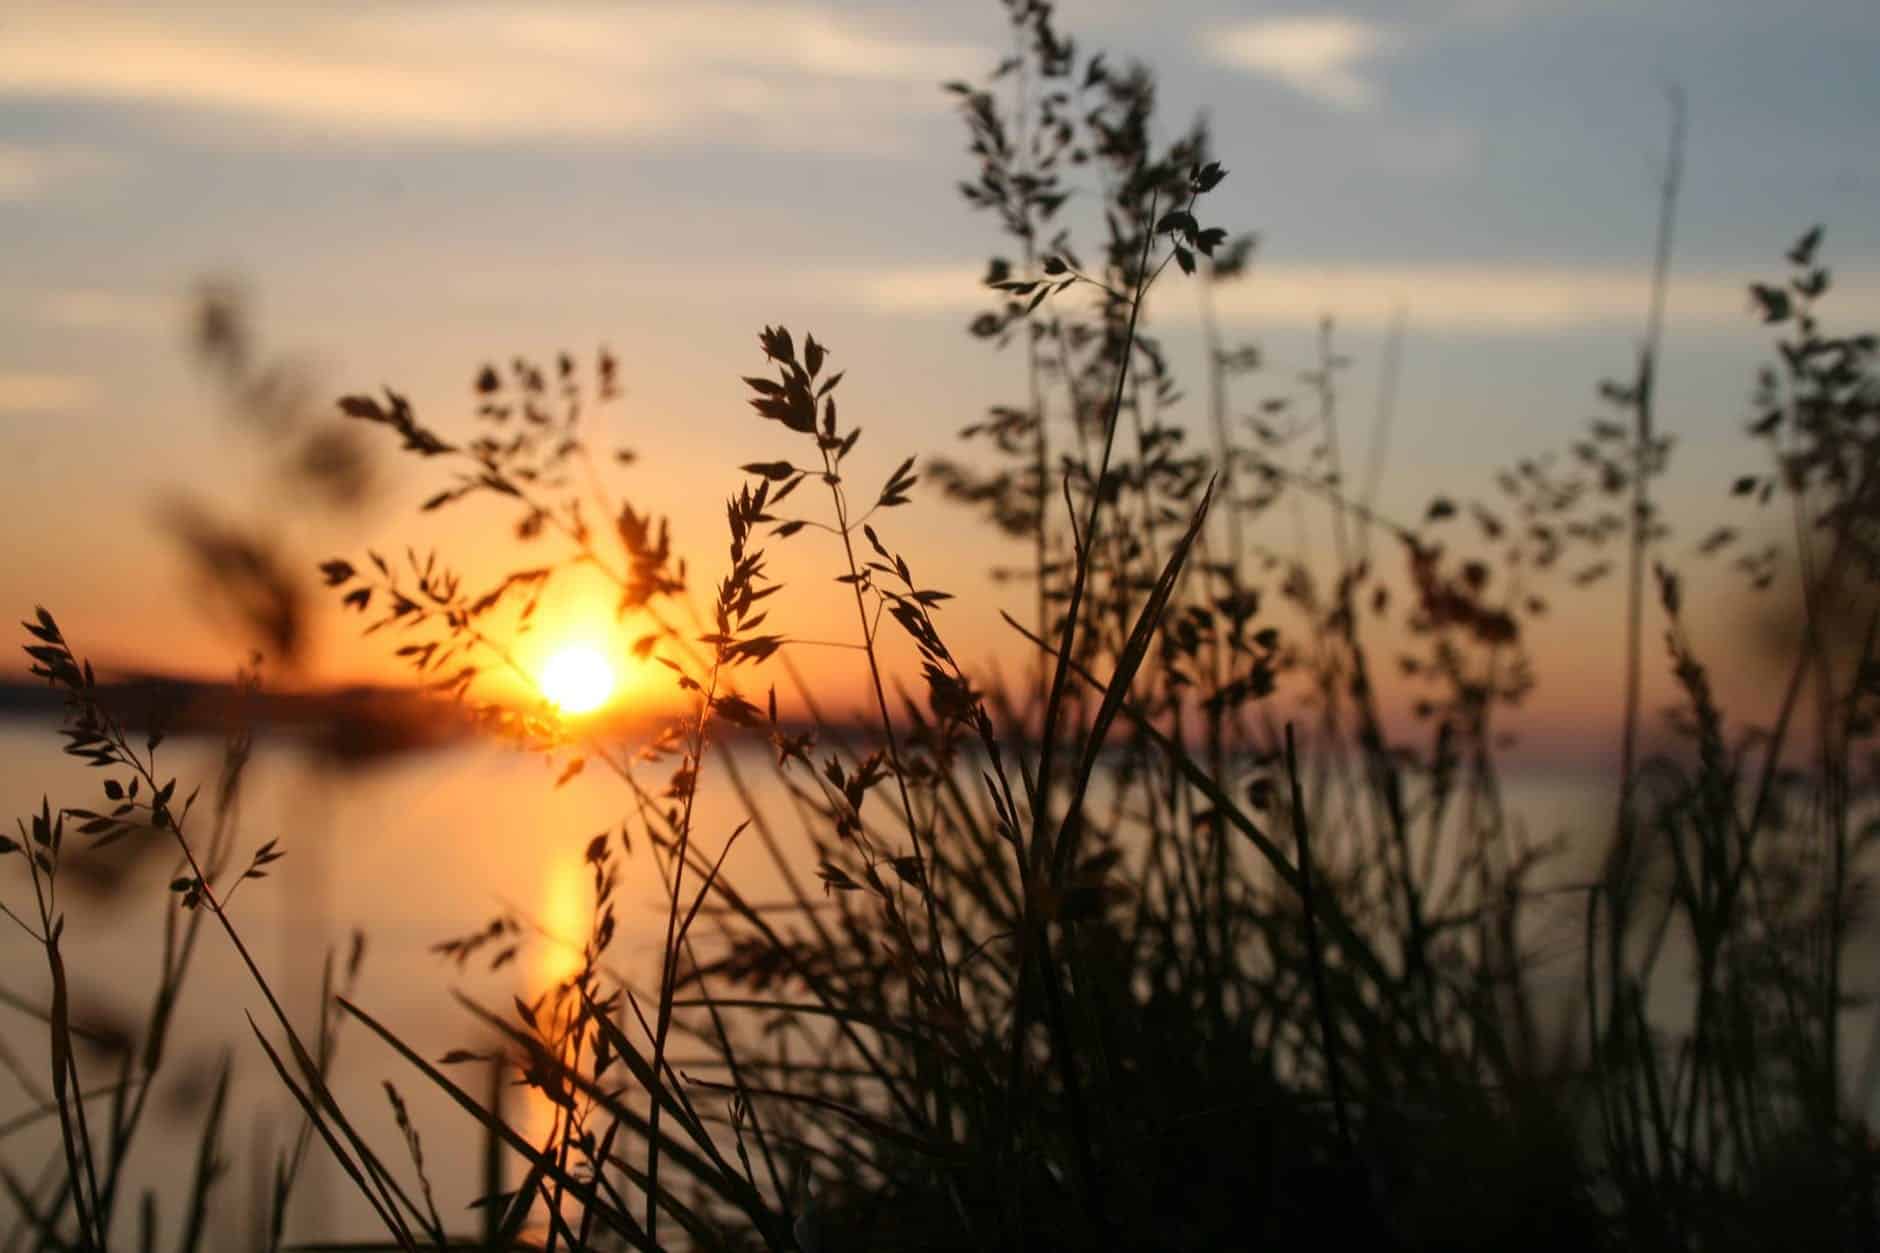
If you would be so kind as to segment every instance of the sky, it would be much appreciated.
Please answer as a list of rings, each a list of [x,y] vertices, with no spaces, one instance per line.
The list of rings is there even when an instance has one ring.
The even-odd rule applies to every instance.
[[[964,335],[996,235],[952,190],[972,169],[943,79],[980,79],[1006,50],[996,3],[464,3],[89,4],[12,0],[0,9],[0,505],[8,529],[0,596],[15,617],[42,602],[105,664],[226,675],[244,647],[193,601],[167,518],[179,499],[267,529],[307,562],[415,540],[475,567],[503,560],[499,515],[415,520],[410,510],[439,485],[420,466],[390,464],[375,504],[335,519],[281,497],[259,440],[229,423],[225,401],[189,349],[189,301],[207,280],[240,284],[265,353],[300,362],[322,396],[395,386],[441,431],[470,430],[470,379],[485,360],[609,346],[622,362],[627,398],[601,415],[604,439],[639,451],[616,490],[673,520],[682,545],[710,570],[738,463],[788,454],[743,404],[762,324],[815,332],[846,370],[845,414],[863,424],[859,477],[882,475],[903,456],[954,451],[957,429],[1024,390],[1017,363]],[[1413,517],[1437,482],[1464,492],[1514,457],[1563,444],[1597,408],[1595,383],[1627,371],[1643,324],[1670,87],[1688,99],[1689,133],[1661,388],[1662,424],[1681,440],[1666,498],[1702,515],[1755,460],[1738,437],[1765,342],[1743,294],[1805,227],[1825,221],[1837,319],[1880,325],[1879,9],[1861,0],[1664,0],[1655,4],[1489,0],[1283,6],[1066,0],[1059,26],[1117,62],[1139,57],[1158,73],[1165,135],[1205,111],[1228,175],[1207,217],[1262,238],[1254,276],[1220,293],[1230,334],[1260,342],[1270,365],[1238,401],[1293,385],[1321,315],[1337,318],[1352,412],[1369,415],[1390,312],[1408,317],[1384,504]],[[942,622],[969,656],[1017,658],[995,612],[1025,593],[983,583],[999,542],[957,509],[928,497],[894,517],[898,543],[927,582],[966,593]],[[396,669],[326,602],[303,681],[384,679]],[[1152,319],[1197,391],[1200,359],[1192,295],[1159,292]],[[1591,597],[1561,621],[1558,669],[1611,664],[1573,641],[1612,609]],[[806,636],[842,629],[821,592],[806,590],[791,619]],[[1606,698],[1568,683],[1552,709],[1578,717]]]

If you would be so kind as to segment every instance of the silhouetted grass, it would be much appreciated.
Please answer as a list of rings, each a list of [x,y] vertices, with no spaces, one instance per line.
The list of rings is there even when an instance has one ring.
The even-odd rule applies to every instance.
[[[1874,830],[1874,617],[1855,638],[1826,629],[1829,605],[1870,602],[1880,421],[1874,338],[1827,333],[1817,229],[1794,245],[1787,280],[1752,290],[1779,343],[1750,432],[1770,458],[1735,494],[1791,513],[1802,632],[1771,724],[1726,718],[1682,620],[1682,584],[1651,489],[1671,452],[1653,406],[1677,177],[1674,137],[1647,329],[1632,374],[1565,457],[1520,460],[1483,500],[1438,494],[1414,521],[1378,510],[1375,465],[1352,486],[1339,433],[1341,359],[1327,324],[1302,398],[1272,397],[1231,421],[1256,355],[1206,335],[1210,452],[1189,449],[1172,365],[1142,317],[1152,287],[1243,280],[1251,244],[1197,218],[1222,177],[1203,127],[1158,146],[1150,75],[1084,56],[1031,0],[1008,0],[1016,51],[985,89],[954,84],[980,170],[964,194],[996,217],[1018,259],[994,258],[973,335],[1023,353],[1028,394],[967,428],[991,459],[935,462],[930,475],[1028,553],[1030,673],[1009,685],[975,675],[944,642],[944,600],[899,552],[890,522],[921,479],[912,457],[875,490],[846,469],[861,428],[841,418],[828,348],[766,326],[750,388],[760,427],[728,510],[721,579],[700,612],[666,523],[608,497],[580,415],[618,390],[613,358],[484,368],[474,382],[481,435],[450,439],[394,393],[339,402],[448,474],[426,510],[482,495],[506,499],[541,560],[475,589],[434,556],[326,562],[324,578],[423,678],[526,747],[613,771],[645,838],[598,836],[586,850],[596,908],[577,972],[529,1003],[463,1007],[502,1046],[427,1060],[348,997],[328,997],[520,1160],[525,1174],[484,1198],[483,1247],[792,1249],[1173,1247],[1876,1248],[1876,1158],[1866,1119],[1876,1063],[1849,1084],[1847,957]],[[42,1247],[123,1243],[113,1184],[123,1157],[94,1138],[61,998],[56,871],[67,818],[100,840],[145,824],[173,833],[182,863],[165,988],[179,984],[205,910],[229,939],[233,826],[191,839],[174,787],[93,702],[91,675],[43,612],[28,652],[73,702],[67,749],[104,769],[111,812],[44,807],[18,845],[38,911],[21,920],[53,971],[49,1032],[64,1165],[44,1188],[3,1176]],[[1542,883],[1556,848],[1532,843],[1503,795],[1504,719],[1534,684],[1526,643],[1533,620],[1615,565],[1630,594],[1617,634],[1624,733],[1607,851],[1590,883]],[[657,785],[614,744],[585,742],[546,705],[523,710],[480,699],[488,670],[522,672],[500,628],[574,565],[601,571],[646,630],[635,650],[670,667],[691,711],[646,753],[671,769]],[[866,736],[793,730],[778,719],[773,672],[794,681],[765,547],[816,541],[854,609],[855,680],[872,699]],[[319,1135],[402,1249],[450,1245],[401,1096],[390,1088],[417,1195],[375,1156],[323,1082],[335,1020],[308,1047],[268,992],[276,1020],[259,1041]],[[608,964],[621,859],[655,865],[667,892],[660,966],[646,984]],[[1639,697],[1649,629],[1661,632],[1680,697],[1678,750],[1646,759]],[[1564,898],[1580,919],[1574,1000],[1552,1013],[1533,934]],[[556,1110],[539,1141],[451,1068],[495,1064]],[[747,802],[736,831],[698,830],[694,804],[708,757]],[[528,929],[506,917],[439,947],[457,963],[512,961]],[[782,906],[748,901],[726,856],[754,836],[789,890]],[[787,812],[760,806],[731,744],[766,733]],[[123,1064],[106,1145],[127,1143],[157,1058]],[[1277,509],[1323,511],[1329,550],[1284,549]],[[201,1234],[215,1172],[200,1164],[188,1232]],[[200,1143],[212,1164],[223,1102],[215,1101]],[[786,842],[793,817],[816,860],[799,864]],[[272,1198],[275,1244],[297,1154]],[[894,668],[888,644],[912,646],[918,673]]]

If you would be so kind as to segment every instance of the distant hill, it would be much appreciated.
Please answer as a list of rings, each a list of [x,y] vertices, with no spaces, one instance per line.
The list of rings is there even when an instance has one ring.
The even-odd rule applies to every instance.
[[[407,689],[359,686],[318,691],[247,691],[234,684],[151,674],[135,674],[97,684],[100,704],[140,732],[159,722],[170,736],[219,735],[244,722],[264,730],[298,738],[338,758],[365,760],[452,743],[476,734],[473,719],[454,702]],[[55,718],[63,709],[62,692],[40,681],[0,680],[0,717]]]
[[[359,764],[460,742],[486,733],[470,710],[449,697],[419,689],[364,685],[310,691],[244,690],[235,684],[150,673],[134,673],[98,682],[99,703],[139,733],[160,722],[168,736],[220,736],[245,723],[268,735],[297,740],[330,757]],[[41,681],[0,678],[0,718],[57,720],[64,707],[62,692]],[[622,713],[600,725],[605,733],[629,739],[651,737],[661,715]],[[762,730],[741,731],[724,722],[718,734],[734,738],[763,734]],[[842,726],[824,729],[824,738],[841,738],[860,729]],[[810,730],[808,724],[786,723],[783,730],[794,733]]]

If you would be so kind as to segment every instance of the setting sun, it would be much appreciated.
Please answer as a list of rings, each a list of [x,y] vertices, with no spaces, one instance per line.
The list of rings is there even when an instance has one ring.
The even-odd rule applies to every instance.
[[[615,687],[615,675],[611,665],[598,649],[585,645],[564,647],[552,655],[540,670],[540,685],[543,695],[565,714],[583,714],[596,710],[608,700]]]

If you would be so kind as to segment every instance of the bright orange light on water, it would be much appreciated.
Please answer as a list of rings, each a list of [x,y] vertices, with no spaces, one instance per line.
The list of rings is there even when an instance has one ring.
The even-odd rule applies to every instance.
[[[551,655],[541,668],[538,680],[544,696],[564,713],[577,715],[592,712],[605,704],[614,691],[617,677],[606,657],[596,648],[586,645],[572,645],[560,649]]]
[[[540,922],[547,933],[537,963],[536,975],[542,982],[536,992],[569,979],[581,969],[582,948],[590,928],[592,911],[587,865],[570,854],[551,859],[544,879]]]
[[[523,997],[531,1001],[546,994],[551,1004],[556,1003],[551,989],[579,974],[583,963],[583,946],[592,926],[592,900],[589,868],[573,851],[565,849],[547,857],[540,899],[540,921],[544,934],[534,955],[533,983]],[[540,1144],[555,1125],[561,1110],[540,1091],[531,1090],[528,1099],[528,1121],[532,1140]]]

